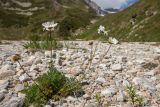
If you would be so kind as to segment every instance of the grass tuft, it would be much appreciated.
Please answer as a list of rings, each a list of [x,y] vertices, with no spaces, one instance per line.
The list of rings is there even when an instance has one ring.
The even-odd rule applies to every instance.
[[[137,96],[136,89],[133,84],[131,84],[126,87],[128,96],[131,102],[134,107],[143,107],[143,97],[138,95]]]

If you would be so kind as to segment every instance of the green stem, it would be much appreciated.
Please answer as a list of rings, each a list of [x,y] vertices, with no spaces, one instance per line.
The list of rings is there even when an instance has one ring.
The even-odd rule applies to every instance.
[[[22,66],[19,61],[17,61],[20,66],[20,67],[23,71],[24,72],[26,73],[28,77],[30,77],[31,80],[33,81],[36,86],[37,86],[44,96],[47,96],[39,86],[36,82],[35,83],[33,79],[32,79],[27,72],[25,72],[24,68]]]
[[[91,61],[90,61],[88,69],[90,69],[91,65],[93,61],[93,59],[95,56],[95,54],[96,52],[100,41],[99,40],[96,46],[94,51],[91,56]],[[92,47],[93,47],[93,46],[92,45]]]
[[[53,55],[53,52],[52,54],[53,47],[52,49],[53,45],[52,47],[52,37],[51,36],[52,32],[50,30],[49,35],[49,37],[51,45],[50,49],[51,47],[51,55],[50,59],[51,63],[50,61],[51,65],[51,69],[53,66],[53,59],[52,61],[53,57],[52,59]]]
[[[99,62],[96,64],[100,64],[102,61],[105,55],[107,55],[109,51],[111,48],[112,44],[110,44],[108,49],[100,58]]]

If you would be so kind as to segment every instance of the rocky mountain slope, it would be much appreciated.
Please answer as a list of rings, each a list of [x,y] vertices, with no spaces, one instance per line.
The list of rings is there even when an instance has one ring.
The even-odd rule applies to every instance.
[[[86,6],[83,0],[0,0],[0,38],[3,39],[24,39],[31,35],[36,34],[43,34],[41,24],[46,21],[54,20],[59,23],[60,23],[67,17],[68,19],[72,19],[73,23],[78,20],[78,24],[74,25],[72,23],[68,23],[75,28],[75,29],[86,26],[90,21],[94,12],[89,8]]]
[[[145,107],[159,107],[160,105],[160,45],[156,43],[124,43],[112,46],[112,47],[107,55],[105,53],[110,45],[106,43],[99,43],[92,65],[90,70],[85,69],[88,61],[90,60],[91,47],[88,41],[80,41],[78,42],[68,42],[70,47],[67,52],[65,47],[61,50],[54,50],[53,53],[55,54],[54,63],[55,67],[60,71],[64,73],[68,77],[74,77],[80,81],[81,81],[83,90],[85,92],[83,96],[77,98],[73,96],[69,96],[64,98],[60,101],[52,101],[52,104],[56,107],[62,106],[63,107],[99,107],[98,104],[97,95],[99,92],[99,100],[103,107],[132,107],[129,96],[126,92],[126,86],[132,83],[136,88],[137,94],[143,97],[143,103]],[[1,107],[12,107],[14,104],[14,107],[22,107],[25,95],[20,92],[24,89],[24,85],[20,82],[19,78],[24,78],[20,81],[28,81],[28,83],[34,82],[21,70],[19,65],[10,61],[10,55],[17,54],[21,54],[22,58],[20,62],[28,73],[32,79],[34,79],[46,72],[48,68],[47,66],[50,60],[50,51],[38,51],[34,53],[25,50],[22,46],[25,42],[16,42],[4,42],[0,46],[0,104]],[[94,49],[96,47],[98,42],[95,41],[93,44]],[[101,57],[105,54],[101,63],[98,63]],[[14,51],[11,51],[13,48],[14,47]],[[47,107],[52,107],[48,105]]]
[[[100,37],[98,36],[97,31],[99,25],[104,25],[106,28],[106,30],[110,30],[109,35],[121,40],[122,41],[155,41],[159,42],[160,40],[160,22],[159,24],[160,16],[160,1],[158,0],[140,0],[140,1],[131,6],[124,10],[115,14],[107,15],[99,20],[98,22],[93,25],[90,26],[90,29],[85,32],[81,36],[81,38],[92,39],[96,39]]]

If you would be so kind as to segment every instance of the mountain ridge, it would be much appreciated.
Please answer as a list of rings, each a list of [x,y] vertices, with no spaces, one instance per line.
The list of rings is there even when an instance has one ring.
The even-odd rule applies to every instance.
[[[80,34],[80,38],[87,39],[96,39],[100,38],[97,33],[97,30],[100,25],[104,25],[106,28],[106,30],[109,30],[109,35],[114,37],[118,39],[118,37],[120,41],[129,41],[133,42],[137,41],[142,42],[159,42],[160,40],[160,25],[159,21],[160,13],[160,1],[156,0],[151,0],[153,1],[147,0],[141,0],[124,10],[114,14],[107,15],[104,17],[103,17],[94,24],[89,27],[91,29],[86,30],[81,36]]]
[[[42,28],[41,24],[44,22],[53,20],[57,22],[61,25],[62,20],[67,20],[70,25],[69,31],[65,31],[67,32],[74,31],[74,30],[87,25],[90,24],[90,21],[95,15],[94,11],[89,8],[86,8],[86,6],[83,0],[34,0],[7,0],[1,0],[0,3],[0,39],[26,39],[30,36],[33,35],[45,35]],[[79,21],[78,24],[73,24],[77,21]],[[69,19],[73,19],[73,22],[69,21]],[[59,35],[59,31],[56,31],[58,35]],[[81,15],[84,17],[76,17],[79,16]]]

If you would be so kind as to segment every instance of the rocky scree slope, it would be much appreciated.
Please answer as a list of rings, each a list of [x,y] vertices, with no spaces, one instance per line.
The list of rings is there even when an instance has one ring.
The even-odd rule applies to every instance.
[[[93,63],[90,70],[85,69],[88,62],[90,58],[91,47],[88,42],[82,41],[77,42],[68,42],[69,46],[70,46],[68,52],[65,47],[61,50],[53,50],[54,56],[54,61],[55,66],[58,70],[62,72],[68,77],[74,77],[80,81],[81,81],[83,90],[84,90],[85,94],[81,97],[76,98],[72,96],[62,99],[62,102],[57,101],[53,101],[54,106],[57,107],[61,106],[64,107],[98,107],[98,103],[96,99],[97,93],[100,93],[100,100],[103,107],[115,107],[120,106],[127,107],[131,107],[130,102],[128,96],[126,92],[126,87],[130,82],[135,86],[137,90],[137,94],[144,98],[144,102],[145,107],[159,107],[160,105],[160,45],[156,43],[123,43],[113,46],[107,55],[105,55],[101,63],[98,62],[103,54],[108,50],[109,44],[105,43],[100,43],[93,59]],[[20,44],[22,45],[26,42],[11,42],[11,44],[4,44],[0,45],[0,51],[1,49],[0,58],[0,107],[9,107],[13,105],[16,107],[22,107],[23,103],[24,96],[21,92],[24,88],[23,84],[18,79],[23,77],[23,81],[27,81],[32,83],[32,80],[21,70],[19,65],[10,61],[10,55],[17,53],[21,54],[22,58],[20,62],[24,66],[25,70],[29,73],[30,77],[34,79],[43,74],[47,72],[47,66],[49,62],[50,56],[50,51],[38,51],[33,53],[26,50],[21,47]],[[95,47],[99,43],[95,41],[93,45]],[[8,49],[12,50],[14,45],[14,51],[9,51]],[[49,105],[45,107],[50,107]]]

